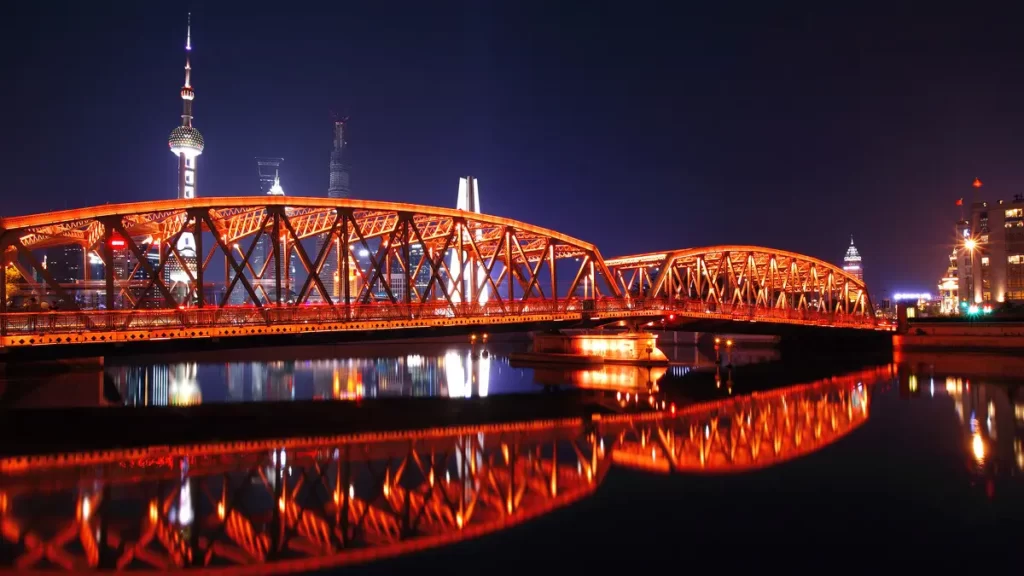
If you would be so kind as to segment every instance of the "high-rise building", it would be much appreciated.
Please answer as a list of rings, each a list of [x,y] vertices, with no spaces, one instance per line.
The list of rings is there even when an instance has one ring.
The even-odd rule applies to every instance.
[[[274,245],[269,230],[262,235],[253,251],[250,261],[256,274],[262,271],[262,279],[250,278],[255,291],[262,301],[273,302],[276,298],[276,279],[277,268],[273,260]],[[261,193],[272,196],[284,196],[285,192],[280,182],[280,169],[284,158],[256,158],[258,171],[259,183]],[[292,249],[286,259],[287,264],[282,267],[282,299],[286,301],[290,300],[295,283],[296,267],[296,254]],[[291,240],[280,240],[280,252],[285,259]],[[240,303],[235,300],[239,298],[244,300],[245,296],[239,294],[237,287],[232,293],[232,303]]]
[[[260,191],[261,194],[272,194],[275,183],[279,183],[279,176],[281,165],[285,158],[256,157]]]
[[[462,263],[467,257],[466,250],[460,258],[457,248],[452,249],[449,268],[450,276],[447,289],[451,297],[453,303],[459,303],[464,299],[471,300],[474,292],[484,279],[485,270],[482,263],[478,263],[475,270],[463,272],[461,271]],[[474,176],[460,178],[457,203],[457,209],[477,214],[481,213],[479,196],[478,181]],[[488,299],[488,288],[485,283],[476,296],[477,301],[481,304],[485,304]],[[481,239],[480,231],[476,231],[478,235],[475,239]],[[461,272],[463,282],[458,281]]]
[[[62,284],[75,282],[88,279],[84,267],[85,263],[84,248],[80,245],[61,245],[48,248],[45,253],[43,264],[55,281]]]
[[[191,199],[196,197],[196,159],[204,150],[204,141],[202,135],[192,124],[192,103],[196,94],[191,84],[191,71],[190,60],[191,50],[190,17],[189,13],[186,35],[186,46],[185,82],[180,92],[183,103],[182,124],[172,130],[168,140],[170,151],[178,158],[178,199]],[[183,305],[190,302],[192,280],[195,276],[197,260],[195,240],[191,232],[185,232],[180,235],[176,248],[182,262],[172,255],[167,260],[165,267],[165,282]]]
[[[1024,302],[1024,196],[1017,194],[1010,203],[999,200],[993,203],[977,200],[971,203],[970,214],[956,225],[958,243],[956,248],[957,258],[957,273],[960,280],[960,301],[975,305],[1009,302]]]
[[[348,198],[350,194],[350,183],[349,179],[346,128],[347,118],[334,121],[334,130],[333,148],[330,157],[330,176],[328,192],[328,198]]]
[[[282,238],[278,239],[278,253],[282,259],[283,264],[280,266],[282,298],[285,302],[291,301],[294,294],[294,288],[296,273],[296,256],[292,245],[293,241],[289,235],[282,230]],[[276,293],[278,266],[273,260],[274,255],[273,239],[265,234],[261,241],[263,251],[263,261],[269,263],[264,270],[261,282],[262,286],[266,289],[267,297],[270,301],[275,301],[277,297]],[[286,196],[281,184],[279,172],[275,171],[274,180],[267,194],[273,196]],[[286,207],[285,211],[286,215],[290,215],[290,209]]]
[[[348,198],[350,194],[350,187],[346,133],[347,117],[334,121],[333,148],[330,157],[330,170],[328,192],[328,197],[336,199]],[[340,248],[339,243],[335,241],[335,245],[330,248],[322,267],[320,277],[332,300],[337,302],[343,299],[343,285],[339,276],[341,272],[338,265],[339,257],[337,252]],[[355,283],[355,275],[350,272],[348,281],[350,285],[350,299],[355,299],[358,293],[351,289]],[[321,235],[317,240],[316,248],[319,255],[327,235]],[[311,300],[317,301],[321,300],[319,290],[314,290],[310,295]]]
[[[863,281],[863,274],[862,259],[854,243],[852,234],[850,238],[850,243],[843,260],[844,261],[843,270],[848,274],[854,277],[859,281]]]

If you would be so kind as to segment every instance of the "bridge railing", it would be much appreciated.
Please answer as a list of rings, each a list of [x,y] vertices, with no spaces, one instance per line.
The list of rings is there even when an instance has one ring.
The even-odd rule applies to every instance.
[[[579,314],[583,317],[606,318],[621,314],[625,317],[663,317],[678,315],[693,318],[757,322],[779,322],[865,328],[877,327],[874,318],[852,315],[844,315],[807,309],[773,309],[743,304],[711,304],[698,300],[655,298],[603,298],[586,300],[573,298],[562,300],[532,300],[513,302],[458,303],[450,304],[446,301],[418,303],[314,304],[295,306],[237,306],[169,309],[21,312],[0,315],[0,335],[143,331],[186,328],[243,327],[308,324],[315,326],[356,322],[360,323],[456,319],[479,319],[482,325],[499,318],[520,317],[528,321],[550,315]]]
[[[450,304],[446,301],[407,304],[389,302],[341,305],[315,304],[296,306],[257,306],[249,305],[203,308],[119,310],[19,312],[0,315],[0,330],[4,335],[41,333],[75,333],[93,331],[115,332],[120,331],[223,327],[243,327],[304,324],[318,325],[342,322],[381,322],[478,318],[482,320],[507,317],[530,317],[581,312],[583,306],[582,301],[576,298],[564,300],[545,300],[510,302],[460,303]]]
[[[661,298],[629,298],[625,299],[604,299],[597,301],[596,311],[604,313],[621,311],[659,313],[680,315],[692,318],[725,319],[736,321],[767,322],[778,321],[826,326],[861,327],[875,327],[877,323],[873,317],[854,314],[842,314],[811,309],[773,308],[742,303],[709,303],[699,299]]]

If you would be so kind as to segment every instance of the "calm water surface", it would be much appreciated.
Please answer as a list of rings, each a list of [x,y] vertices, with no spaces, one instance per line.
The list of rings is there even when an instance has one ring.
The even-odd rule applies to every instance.
[[[1024,359],[1003,356],[898,355],[893,362],[831,369],[814,359],[782,363],[769,351],[738,351],[721,366],[689,347],[675,355],[690,361],[661,372],[531,370],[509,366],[506,349],[454,347],[369,353],[354,349],[330,359],[206,360],[108,365],[104,368],[127,405],[434,395],[456,397],[543,392],[545,385],[598,388],[623,399],[624,414],[595,423],[527,423],[515,428],[407,435],[403,437],[274,445],[251,450],[113,457],[84,466],[48,466],[0,475],[0,514],[8,523],[0,550],[0,563],[35,567],[117,565],[160,571],[187,564],[189,552],[213,566],[262,563],[300,571],[402,573],[443,565],[445,573],[479,574],[484,561],[488,572],[608,571],[625,567],[662,570],[690,563],[724,568],[788,568],[803,572],[876,570],[868,566],[998,569],[1020,574],[1024,508]],[[665,400],[677,403],[678,412],[643,410]],[[90,556],[91,541],[102,542],[103,557]],[[372,564],[338,567],[337,563],[376,559]],[[62,557],[49,542],[61,535]]]
[[[545,386],[573,385],[586,387],[613,386],[638,387],[655,383],[667,373],[682,375],[691,369],[714,366],[714,350],[702,351],[692,347],[666,347],[666,352],[680,364],[670,369],[645,370],[624,366],[610,366],[595,370],[568,370],[520,367],[509,364],[508,353],[526,349],[524,345],[504,344],[460,345],[425,344],[314,349],[304,353],[291,353],[285,350],[266,352],[270,355],[288,353],[292,358],[265,359],[247,352],[227,361],[201,357],[171,362],[151,362],[144,360],[107,362],[106,371],[126,405],[186,405],[204,403],[297,400],[352,400],[362,398],[432,396],[454,398],[542,392]],[[771,348],[733,351],[726,361],[735,365],[769,361],[779,356]]]

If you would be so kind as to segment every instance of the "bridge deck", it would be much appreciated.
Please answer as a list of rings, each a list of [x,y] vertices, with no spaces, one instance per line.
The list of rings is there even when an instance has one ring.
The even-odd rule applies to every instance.
[[[778,323],[888,331],[892,328],[859,317],[802,309],[757,310],[747,305],[710,305],[700,300],[605,298],[597,300],[548,301],[462,305],[454,310],[447,304],[421,304],[317,305],[266,307],[244,306],[217,308],[196,308],[167,310],[48,312],[10,313],[0,316],[0,343],[7,348],[46,345],[134,342],[198,338],[224,338],[334,332],[405,330],[421,328],[455,328],[478,327],[482,330],[501,325],[532,325],[557,322],[634,320],[644,322],[666,319],[695,319]]]

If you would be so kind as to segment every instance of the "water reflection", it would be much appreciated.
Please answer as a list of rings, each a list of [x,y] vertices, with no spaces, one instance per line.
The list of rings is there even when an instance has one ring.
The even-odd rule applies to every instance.
[[[668,367],[642,367],[622,365],[605,365],[600,368],[577,370],[554,368],[534,368],[534,378],[537,384],[548,386],[558,386],[565,385],[582,389],[623,391],[628,390],[645,390],[654,388],[658,382],[668,371]]]
[[[992,377],[979,377],[946,376],[935,372],[935,365],[909,363],[900,374],[900,395],[905,399],[951,402],[964,438],[965,451],[971,460],[970,467],[977,475],[990,479],[1005,475],[1018,475],[1024,472],[1024,394],[1018,384],[991,383]]]
[[[392,357],[355,357],[213,363],[184,362],[168,364],[107,366],[106,370],[127,405],[186,405],[202,403],[301,400],[355,400],[365,397],[438,396],[455,398],[484,397],[492,392],[505,393],[531,392],[532,371],[510,367],[506,356],[496,356],[485,346],[451,347],[442,354],[410,354]]]
[[[783,463],[837,441],[868,419],[871,384],[892,378],[893,367],[883,367],[763,394],[694,405],[618,414],[591,421],[575,418],[454,429],[445,428],[318,439],[287,439],[0,460],[0,519],[3,523],[1,560],[20,569],[127,570],[168,570],[260,565],[260,574],[315,570],[422,550],[504,529],[590,495],[614,465],[655,472],[734,472]],[[473,386],[472,377],[454,368],[450,388]],[[451,365],[468,366],[460,354]]]

